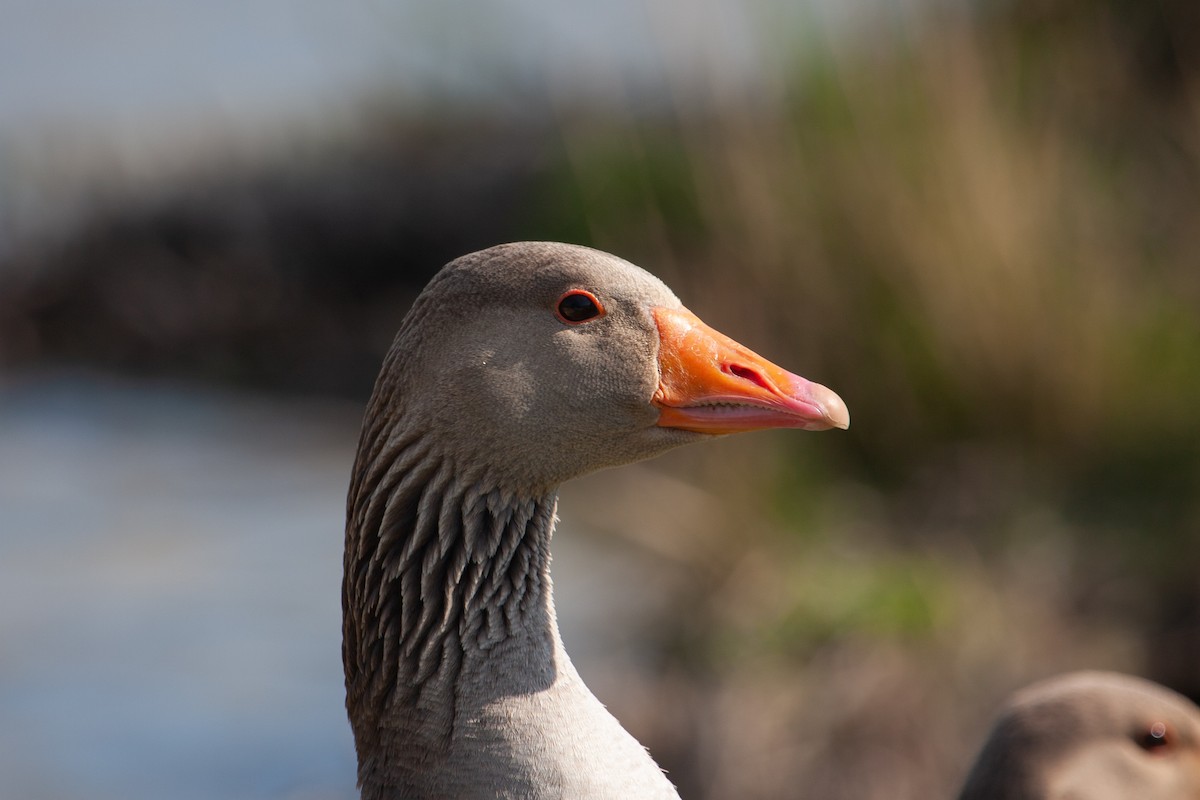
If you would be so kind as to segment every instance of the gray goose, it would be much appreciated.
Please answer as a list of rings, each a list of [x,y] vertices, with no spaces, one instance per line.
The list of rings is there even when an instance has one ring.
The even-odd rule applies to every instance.
[[[556,514],[556,486],[577,475],[654,456],[674,447],[718,435],[765,428],[829,429],[849,426],[847,407],[832,391],[783,370],[702,323],[656,278],[628,262],[592,249],[553,243],[516,243],[472,253],[448,264],[430,281],[402,322],[366,410],[348,496],[343,591],[343,656],[349,713],[357,748],[363,798],[672,798],[678,794],[658,766],[583,684],[560,642],[551,589],[549,547]]]
[[[959,800],[1200,800],[1200,709],[1188,699],[1156,683],[1126,675],[1102,672],[1077,672],[1047,680],[1016,693],[1003,708],[959,796]]]

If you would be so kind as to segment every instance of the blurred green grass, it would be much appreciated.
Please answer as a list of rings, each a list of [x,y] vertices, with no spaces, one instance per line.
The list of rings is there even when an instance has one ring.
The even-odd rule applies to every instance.
[[[719,95],[649,115],[612,106],[599,113],[561,103],[561,142],[530,216],[528,235],[587,242],[653,267],[701,314],[765,354],[843,394],[854,418],[849,432],[787,439],[768,451],[773,480],[737,459],[710,465],[701,481],[741,495],[745,532],[696,557],[716,585],[738,586],[739,570],[750,570],[746,590],[688,597],[677,659],[694,674],[801,670],[820,675],[821,654],[844,652],[860,639],[898,652],[913,685],[939,674],[948,687],[972,675],[983,693],[1068,667],[1099,666],[1137,671],[1200,695],[1200,146],[1200,80],[1170,25],[1189,12],[1177,3],[1142,10],[1119,2],[978,4],[973,11],[929,6],[898,24],[893,18],[850,43],[824,41],[810,30],[779,76],[774,97]]]
[[[1192,123],[1165,103],[1148,108],[1137,87],[1104,86],[1105,73],[1089,71],[1102,53],[1056,84],[1053,72],[1067,70],[1060,44],[1000,40],[996,31],[952,16],[906,37],[881,36],[846,53],[827,50],[796,65],[780,107],[722,96],[706,108],[663,117],[613,113],[563,125],[563,153],[544,190],[548,212],[535,216],[529,230],[612,248],[667,272],[695,304],[731,299],[730,284],[748,287],[756,307],[735,309],[765,338],[849,396],[856,418],[871,422],[869,438],[854,435],[866,461],[899,473],[912,452],[948,440],[1001,437],[1036,448],[1041,457],[1063,465],[1146,442],[1199,441],[1200,281],[1196,261],[1200,144]],[[1098,95],[1122,89],[1103,112],[1116,119],[1136,108],[1136,130],[1092,118]],[[1028,83],[1054,94],[1034,102]],[[1016,76],[1012,50],[1024,54]]]
[[[959,441],[1003,440],[1083,485],[1128,463],[1125,480],[1102,479],[1104,493],[1155,493],[1168,470],[1171,498],[1186,497],[1200,452],[1200,248],[1200,135],[1188,110],[1191,96],[1153,98],[1107,47],[1112,32],[1090,23],[1059,39],[945,11],[844,51],[825,50],[796,63],[779,106],[721,96],[702,109],[657,116],[618,113],[564,122],[562,153],[548,177],[529,232],[594,243],[661,270],[694,305],[718,308],[810,374],[844,392],[856,417],[847,448],[858,468],[876,478],[902,479],[923,452]]]

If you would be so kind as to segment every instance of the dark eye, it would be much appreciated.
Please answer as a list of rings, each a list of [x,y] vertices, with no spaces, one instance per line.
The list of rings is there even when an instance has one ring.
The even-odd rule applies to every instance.
[[[1159,721],[1152,724],[1146,732],[1142,734],[1137,743],[1143,749],[1149,752],[1161,752],[1170,745],[1167,727],[1163,722]]]
[[[578,324],[600,316],[604,314],[604,309],[594,295],[582,289],[574,289],[565,293],[559,301],[556,311],[557,316],[564,322],[571,324]]]

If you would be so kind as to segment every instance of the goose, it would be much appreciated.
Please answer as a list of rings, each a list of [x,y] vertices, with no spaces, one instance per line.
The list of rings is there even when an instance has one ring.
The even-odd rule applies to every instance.
[[[628,262],[598,250],[558,243],[530,242],[497,246],[456,259],[437,272],[403,319],[366,408],[348,494],[343,587],[343,657],[348,712],[358,755],[358,780],[363,800],[402,798],[601,798],[619,800],[678,797],[661,768],[582,683],[560,640],[552,594],[549,546],[556,519],[556,486],[581,474],[654,456],[677,446],[735,432],[772,428],[819,430],[849,427],[848,408],[833,391],[788,372],[699,321],[659,279]]]
[[[1154,682],[1128,675],[1106,672],[1076,672],[1039,682],[1015,694],[1004,706],[958,798],[963,800],[1200,800],[1200,708],[1183,696]]]

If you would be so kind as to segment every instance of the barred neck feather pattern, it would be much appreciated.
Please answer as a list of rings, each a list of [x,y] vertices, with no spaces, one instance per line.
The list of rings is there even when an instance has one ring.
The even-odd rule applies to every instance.
[[[443,748],[453,733],[455,697],[464,663],[529,627],[545,626],[549,598],[549,543],[554,521],[556,496],[521,497],[490,486],[415,431],[397,432],[387,425],[365,431],[348,503],[347,547],[345,555],[343,657],[346,670],[347,700],[361,750],[377,745],[379,719],[400,709],[419,722],[406,729],[402,718],[383,727],[394,728],[410,754]]]

